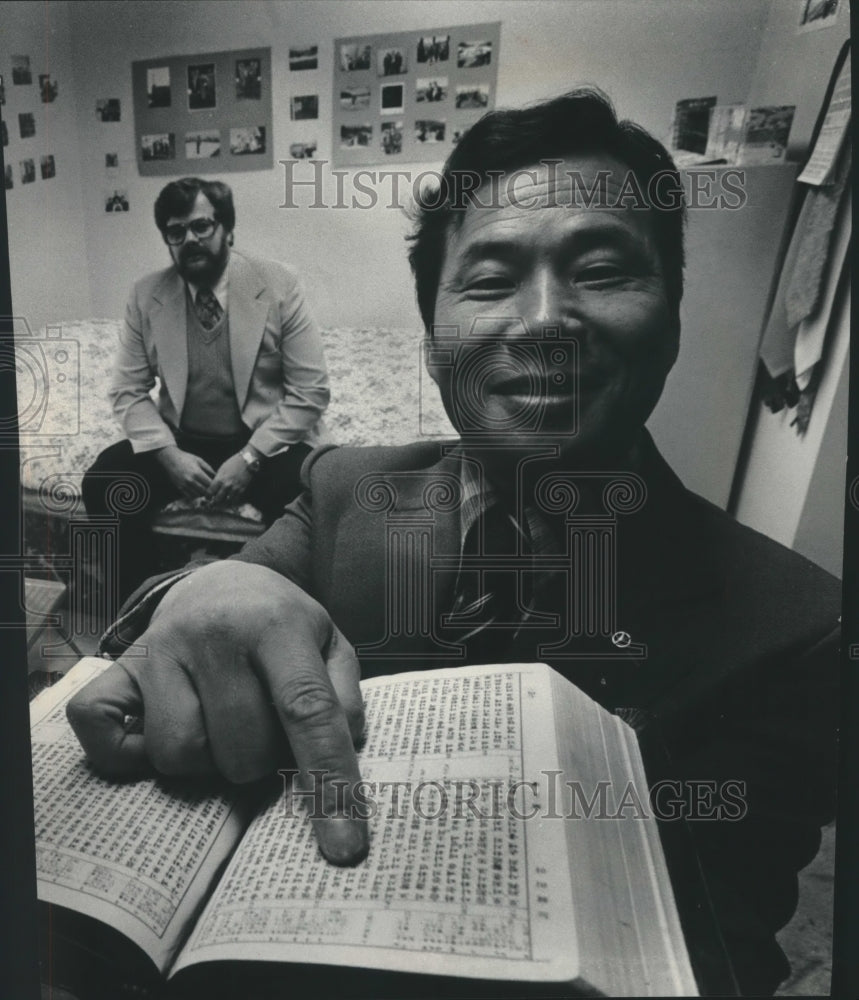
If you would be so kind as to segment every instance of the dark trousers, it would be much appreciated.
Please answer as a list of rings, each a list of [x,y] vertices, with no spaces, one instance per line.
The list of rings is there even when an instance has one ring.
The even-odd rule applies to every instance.
[[[154,451],[134,453],[129,441],[123,440],[103,450],[82,479],[82,496],[89,516],[109,516],[118,518],[117,556],[118,566],[118,597],[122,601],[145,579],[158,570],[149,525],[154,515],[163,506],[181,495],[169,479]],[[254,474],[243,500],[251,503],[261,511],[266,525],[271,524],[300,492],[299,474],[304,459],[312,449],[304,443],[296,443],[284,453],[263,460],[261,468]],[[233,439],[209,439],[178,433],[177,446],[202,458],[216,471],[225,460],[242,449],[249,435]]]

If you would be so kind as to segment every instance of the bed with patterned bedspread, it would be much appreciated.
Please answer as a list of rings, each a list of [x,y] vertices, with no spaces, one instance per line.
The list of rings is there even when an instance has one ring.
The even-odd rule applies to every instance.
[[[71,322],[44,330],[37,336],[21,337],[16,345],[22,495],[25,514],[24,537],[27,552],[49,555],[65,547],[63,524],[83,512],[80,494],[81,476],[103,448],[123,437],[107,400],[107,387],[121,323],[114,320],[92,320]],[[423,436],[444,437],[452,434],[436,392],[422,368],[421,334],[413,330],[369,328],[332,328],[322,332],[331,385],[331,402],[325,418],[332,438],[338,445],[403,444]],[[205,537],[248,537],[261,531],[260,513],[248,504],[216,510],[179,500],[158,514],[159,530],[168,533]]]

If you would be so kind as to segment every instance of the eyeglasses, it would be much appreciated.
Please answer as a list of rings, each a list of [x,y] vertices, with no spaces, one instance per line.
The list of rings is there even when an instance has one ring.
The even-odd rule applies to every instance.
[[[208,239],[213,235],[219,223],[215,220],[210,218],[193,219],[187,223],[177,223],[167,226],[164,231],[164,236],[167,243],[174,246],[181,245],[185,240],[186,234],[189,230],[199,239]]]

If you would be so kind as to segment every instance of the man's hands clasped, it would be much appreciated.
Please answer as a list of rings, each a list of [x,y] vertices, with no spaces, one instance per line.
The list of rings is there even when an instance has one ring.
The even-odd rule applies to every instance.
[[[205,497],[212,506],[236,503],[242,500],[252,479],[252,472],[240,454],[232,455],[216,471],[200,457],[174,446],[162,448],[158,453],[158,458],[171,481],[185,499]]]
[[[213,506],[230,503],[235,503],[243,497],[252,479],[252,474],[249,467],[240,454],[229,457],[219,468],[206,493],[207,498]]]
[[[360,779],[354,744],[363,731],[363,704],[359,687],[359,665],[353,650],[321,606],[294,584],[268,568],[235,561],[208,564],[177,584],[166,594],[136,648],[145,647],[145,656],[123,656],[71,700],[67,710],[72,727],[94,766],[109,777],[135,777],[153,770],[170,775],[203,775],[218,772],[234,783],[251,782],[290,764],[289,751],[304,781],[312,770],[323,772],[323,818],[313,819],[322,854],[335,864],[353,864],[365,857],[368,847],[367,821],[355,815],[351,791]],[[125,725],[128,717],[143,717],[142,735]]]

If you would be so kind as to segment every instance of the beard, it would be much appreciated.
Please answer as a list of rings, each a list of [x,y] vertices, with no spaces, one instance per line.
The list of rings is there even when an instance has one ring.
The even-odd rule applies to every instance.
[[[201,244],[186,245],[182,247],[175,264],[178,271],[184,280],[188,281],[195,285],[202,285],[210,287],[217,283],[224,271],[229,257],[229,247],[225,239],[218,252],[213,252]]]

